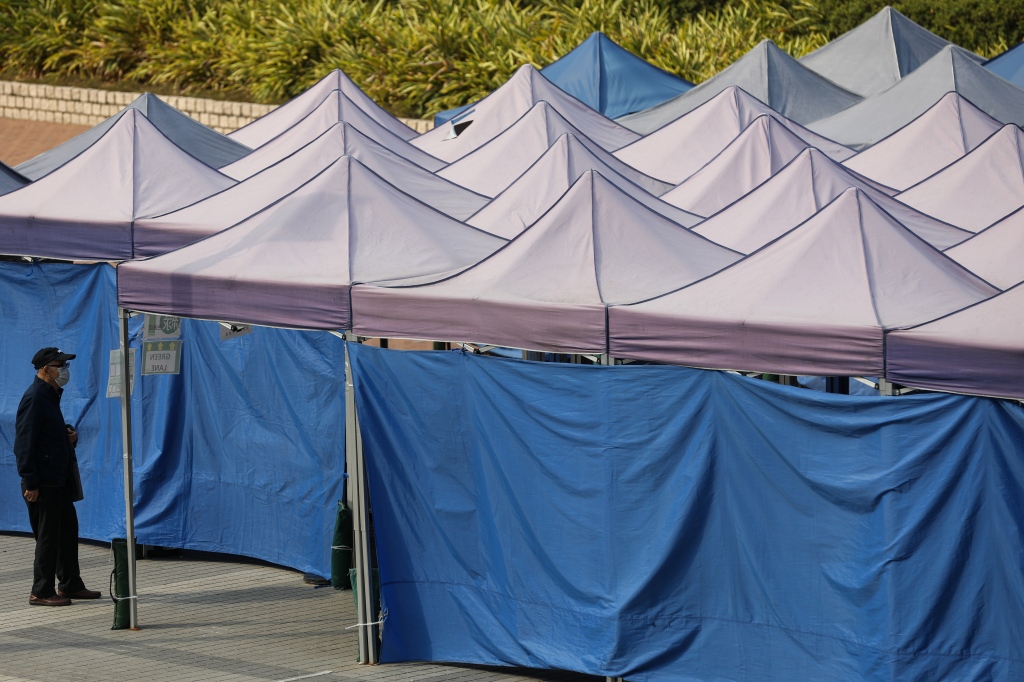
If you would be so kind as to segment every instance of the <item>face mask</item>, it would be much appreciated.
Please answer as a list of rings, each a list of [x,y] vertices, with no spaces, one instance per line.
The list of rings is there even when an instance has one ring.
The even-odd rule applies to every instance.
[[[59,387],[63,387],[69,382],[70,376],[70,371],[68,367],[62,367],[58,369],[58,375],[55,381]]]

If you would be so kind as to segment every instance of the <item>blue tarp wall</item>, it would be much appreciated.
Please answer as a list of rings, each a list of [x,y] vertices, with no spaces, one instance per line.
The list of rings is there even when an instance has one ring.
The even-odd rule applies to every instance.
[[[424,660],[549,667],[642,680],[1024,680],[1024,413],[1018,403],[940,394],[891,398],[835,396],[718,373],[663,366],[597,367],[541,364],[452,353],[409,353],[353,346],[354,375],[373,506],[384,607],[383,661]]]
[[[330,549],[338,500],[342,495],[344,464],[344,382],[343,342],[327,333],[257,328],[252,334],[221,342],[217,323],[182,320],[184,350],[180,375],[143,377],[137,367],[133,399],[136,535],[145,544],[241,554],[325,576],[330,575]],[[38,348],[51,344],[78,355],[61,405],[67,420],[77,425],[80,435],[78,454],[87,499],[77,504],[82,537],[101,540],[124,536],[124,516],[120,400],[105,398],[110,351],[119,347],[114,268],[107,265],[32,264],[0,262],[0,448],[0,530],[30,530],[13,454],[14,422],[18,404],[34,373],[29,360]],[[131,319],[134,347],[139,348],[142,316]]]

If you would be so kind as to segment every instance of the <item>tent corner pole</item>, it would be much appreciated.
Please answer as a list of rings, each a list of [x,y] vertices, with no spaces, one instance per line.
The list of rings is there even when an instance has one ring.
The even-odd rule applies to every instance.
[[[128,570],[129,625],[131,630],[138,630],[136,575],[135,530],[133,500],[133,455],[131,409],[131,366],[129,361],[130,353],[129,310],[122,308],[118,309],[121,361],[121,411],[123,462],[126,542]]]
[[[358,416],[356,406],[351,357],[346,343],[345,352],[346,463],[348,475],[348,493],[353,523],[353,543],[356,577],[355,591],[357,604],[357,627],[359,647],[359,661],[363,664],[376,664],[378,659],[376,617],[373,612],[372,593],[372,569],[370,558],[368,531],[368,497]],[[348,342],[360,343],[359,337],[347,331],[344,338]]]

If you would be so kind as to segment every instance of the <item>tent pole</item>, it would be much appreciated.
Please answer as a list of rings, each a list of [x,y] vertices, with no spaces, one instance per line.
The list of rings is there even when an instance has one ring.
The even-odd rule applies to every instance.
[[[137,608],[135,534],[133,499],[133,454],[131,412],[131,367],[129,362],[130,352],[129,314],[127,309],[118,308],[120,339],[121,363],[121,413],[123,457],[124,492],[128,575],[129,625],[132,630],[138,629]]]
[[[895,396],[894,388],[893,384],[885,379],[884,377],[879,377],[878,381],[879,391],[880,396]]]
[[[368,510],[361,442],[356,407],[351,358],[346,343],[345,352],[346,459],[346,468],[348,472],[348,494],[353,520],[353,545],[356,575],[355,589],[358,606],[357,614],[359,643],[359,661],[364,664],[375,664],[377,660],[376,639],[376,627],[370,625],[375,619],[372,603],[372,578],[367,531]],[[345,333],[346,342],[358,343],[358,338],[350,333]]]

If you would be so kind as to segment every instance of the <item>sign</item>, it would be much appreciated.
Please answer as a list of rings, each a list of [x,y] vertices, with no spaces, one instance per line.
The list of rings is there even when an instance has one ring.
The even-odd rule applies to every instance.
[[[178,340],[171,341],[147,341],[143,343],[143,358],[142,375],[173,374],[178,374],[180,370],[180,362],[183,342]]]
[[[220,323],[220,340],[225,341],[234,338],[250,334],[253,330],[251,325],[247,325],[234,323]]]
[[[144,340],[179,339],[181,330],[181,318],[176,316],[146,314],[144,319],[143,332]]]
[[[108,380],[106,392],[106,398],[121,398],[122,378],[121,374],[122,370],[121,353],[121,349],[110,350]],[[136,349],[132,348],[129,351],[130,385],[129,390],[134,391],[134,381],[136,362]]]

